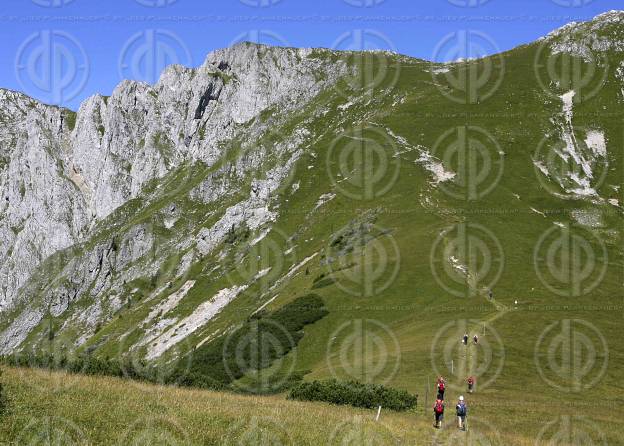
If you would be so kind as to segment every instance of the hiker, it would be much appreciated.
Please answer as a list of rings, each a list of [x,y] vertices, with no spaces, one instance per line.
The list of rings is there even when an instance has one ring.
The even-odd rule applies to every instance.
[[[474,384],[475,382],[475,378],[472,376],[471,376],[467,379],[468,387],[468,391],[469,393],[473,393]]]
[[[444,412],[444,405],[443,400],[439,399],[438,398],[434,406],[434,412],[435,420],[434,427],[438,429],[442,427],[443,416]]]
[[[458,403],[456,407],[456,411],[458,422],[458,428],[465,431],[466,429],[466,425],[467,409],[466,405],[464,401],[464,397],[460,395]]]
[[[437,399],[440,400],[444,400],[445,384],[444,378],[440,377],[437,384]]]
[[[476,333],[473,338],[473,341],[476,346],[478,343],[478,336]]]
[[[492,300],[493,298],[493,293],[491,289],[490,289],[488,293],[489,300]]]
[[[468,335],[466,332],[463,337],[463,341],[462,339],[464,345],[467,345],[468,341]]]

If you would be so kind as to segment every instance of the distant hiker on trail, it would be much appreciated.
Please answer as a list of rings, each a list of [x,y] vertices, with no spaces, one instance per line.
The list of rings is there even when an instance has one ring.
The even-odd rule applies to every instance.
[[[469,376],[467,380],[468,386],[468,391],[469,393],[473,393],[474,383],[475,383],[475,379],[473,376]]]
[[[476,333],[473,338],[473,341],[476,346],[478,343],[478,336]]]
[[[493,293],[491,289],[490,289],[488,293],[488,297],[490,301],[491,300],[493,299]]]
[[[444,400],[445,384],[444,378],[440,377],[438,380],[437,387],[437,399],[440,400]]]
[[[460,395],[458,403],[456,407],[456,411],[458,422],[458,429],[466,431],[466,419],[468,410],[464,401],[464,397]]]
[[[468,335],[466,332],[463,337],[462,341],[464,345],[467,345],[468,341]]]
[[[443,417],[444,413],[444,404],[442,400],[438,399],[435,404],[434,407],[434,414],[435,418],[434,427],[438,429],[440,429],[442,426]]]

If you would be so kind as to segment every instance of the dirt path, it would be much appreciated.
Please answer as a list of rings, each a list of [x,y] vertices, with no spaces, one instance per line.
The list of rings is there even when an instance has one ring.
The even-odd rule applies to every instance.
[[[511,308],[500,304],[493,298],[488,301],[492,303],[497,310],[496,313],[484,320],[483,320],[471,327],[468,333],[478,334],[480,342],[487,334],[487,328],[493,323],[511,311]],[[471,376],[476,376],[476,371],[478,367],[478,357],[475,350],[477,346],[475,346],[471,338],[470,338],[466,347],[464,356],[468,356],[467,360],[468,366],[466,377]],[[485,324],[485,334],[483,329]]]

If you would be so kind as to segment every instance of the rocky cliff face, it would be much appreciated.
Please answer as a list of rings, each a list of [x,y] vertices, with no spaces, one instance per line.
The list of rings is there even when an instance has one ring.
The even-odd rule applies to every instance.
[[[456,210],[474,203],[454,200],[460,170],[441,154],[443,137],[467,126],[463,113],[448,113],[449,107],[462,107],[448,101],[449,89],[440,78],[459,75],[465,64],[441,66],[388,53],[336,53],[324,50],[298,50],[244,44],[212,53],[198,70],[171,65],[154,85],[125,81],[109,97],[93,96],[76,113],[42,105],[17,93],[0,91],[0,353],[45,346],[109,357],[130,354],[148,360],[172,359],[176,348],[188,351],[225,333],[250,314],[274,302],[320,287],[331,287],[331,295],[352,298],[349,286],[337,286],[341,272],[357,283],[361,257],[347,259],[333,272],[332,264],[355,248],[345,235],[331,241],[341,227],[365,244],[376,238],[360,233],[370,228],[384,209],[407,211],[386,214],[383,235],[395,234],[412,248],[399,256],[412,283],[412,271],[421,270],[433,237],[465,217]],[[621,120],[603,118],[621,113],[622,71],[620,46],[599,44],[621,29],[620,14],[607,14],[590,23],[565,27],[537,43],[503,55],[509,71],[491,100],[464,108],[474,128],[480,128],[499,144],[495,155],[505,157],[504,170],[481,207],[513,206],[509,215],[539,215],[544,221],[531,221],[520,229],[550,224],[565,225],[564,217],[551,218],[539,209],[573,203],[587,215],[603,215],[600,226],[608,243],[616,247],[621,213],[619,176],[614,168],[598,176],[601,166],[621,166],[621,153],[617,151]],[[582,57],[587,50],[594,58],[608,56],[610,65],[602,65],[606,80],[586,94],[587,86],[551,79],[541,83],[534,79],[533,63],[565,52]],[[374,148],[370,160],[380,159],[388,178],[374,177],[373,191],[358,190],[371,172],[358,170],[363,143]],[[534,156],[535,148],[563,139],[562,149],[542,159]],[[405,292],[387,287],[374,297],[390,305]],[[441,285],[424,273],[418,288],[438,296]],[[450,255],[448,268],[471,273],[463,260]],[[362,89],[360,81],[373,74],[374,86]],[[515,235],[513,219],[500,238]],[[507,240],[509,247],[531,242],[524,238]],[[577,211],[567,224],[581,224]],[[570,168],[569,173],[557,163],[560,157]],[[498,219],[480,221],[488,227]]]
[[[110,97],[95,95],[84,102],[77,113],[41,104],[18,93],[0,90],[0,308],[10,326],[2,338],[3,352],[15,348],[47,312],[57,316],[66,311],[71,302],[87,294],[96,299],[90,308],[73,316],[93,328],[103,313],[112,314],[123,304],[113,293],[122,291],[123,284],[158,270],[164,249],[195,246],[189,232],[156,249],[154,229],[150,224],[133,226],[117,240],[105,235],[66,262],[65,256],[50,260],[45,270],[52,269],[63,279],[43,292],[25,286],[37,268],[55,253],[91,240],[103,221],[121,206],[142,194],[148,184],[181,168],[199,163],[208,168],[223,160],[228,145],[233,139],[256,140],[280,119],[260,119],[261,114],[270,115],[272,110],[289,111],[300,110],[312,99],[346,73],[345,62],[326,63],[322,51],[272,48],[245,43],[211,53],[199,69],[170,66],[154,86],[130,81],[121,82]],[[254,230],[274,217],[268,206],[268,200],[296,158],[297,145],[303,139],[295,137],[281,149],[278,141],[267,150],[249,151],[234,163],[217,169],[199,183],[190,195],[205,205],[242,190],[230,177],[242,178],[262,164],[264,157],[278,155],[281,150],[287,151],[286,164],[276,165],[266,178],[256,180],[247,198],[231,205],[221,219],[199,236],[199,252],[206,255],[223,239],[232,226],[244,222]],[[180,213],[173,204],[163,217],[163,225],[171,227],[180,219]],[[184,172],[175,187],[186,187],[191,183],[190,172]],[[31,312],[8,315],[20,305],[32,306]],[[36,294],[43,299],[38,307],[31,302]],[[185,260],[187,268],[194,253],[190,253]]]
[[[40,262],[54,253],[75,243],[90,220],[88,205],[80,191],[82,185],[80,175],[72,168],[71,139],[68,131],[65,112],[57,108],[43,105],[18,93],[0,90],[0,193],[2,197],[0,201],[0,308],[4,310],[11,307],[19,289]]]
[[[624,32],[623,28],[624,20],[624,14],[620,11],[611,11],[600,15],[590,22],[573,22],[549,34],[543,40],[549,43],[555,53],[566,53],[578,56],[590,61],[601,59],[596,57],[596,53],[600,54],[609,51],[624,51]]]
[[[253,128],[253,120],[263,112],[277,106],[282,111],[300,107],[343,74],[344,66],[327,66],[304,50],[287,50],[240,43],[235,47],[211,53],[203,66],[195,70],[177,66],[169,67],[155,86],[127,81],[119,85],[110,97],[94,96],[81,105],[76,117],[67,111],[44,105],[17,93],[0,90],[1,155],[0,174],[1,203],[0,244],[0,308],[10,308],[16,299],[17,292],[37,265],[52,254],[87,237],[91,227],[127,201],[138,196],[149,181],[163,176],[185,162],[201,161],[210,166],[223,155],[221,144],[244,131],[257,135],[266,130],[260,126]]]
[[[71,153],[75,168],[83,175],[89,194],[90,207],[96,219],[102,219],[121,204],[136,196],[145,184],[153,178],[160,177],[184,161],[200,160],[211,166],[222,154],[220,143],[231,139],[262,112],[274,107],[283,111],[300,107],[334,81],[343,71],[340,66],[329,67],[304,50],[271,48],[244,43],[228,49],[217,51],[209,55],[204,65],[195,70],[177,66],[169,67],[155,86],[127,81],[118,86],[110,98],[95,96],[81,106],[75,129],[71,136]]]

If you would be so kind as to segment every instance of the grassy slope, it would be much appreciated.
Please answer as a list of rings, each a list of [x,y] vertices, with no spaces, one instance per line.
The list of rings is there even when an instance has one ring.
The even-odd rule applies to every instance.
[[[0,441],[28,443],[46,441],[49,433],[60,444],[178,444],[183,445],[256,444],[312,445],[325,444],[455,444],[466,437],[469,444],[479,444],[485,434],[495,444],[533,445],[532,425],[541,423],[539,416],[532,414],[513,428],[495,431],[481,423],[483,409],[475,407],[468,433],[459,433],[448,416],[443,431],[432,430],[430,414],[382,412],[379,422],[373,422],[375,412],[324,404],[287,401],[280,397],[256,397],[129,383],[120,379],[61,375],[38,370],[4,369],[4,378],[11,408],[3,417],[0,427]],[[617,423],[611,414],[605,414],[604,423]],[[513,415],[501,413],[500,417],[512,421]]]
[[[464,202],[432,191],[440,207],[431,213],[423,209],[415,192],[423,189],[422,169],[411,163],[407,153],[398,178],[390,192],[378,200],[355,201],[339,194],[300,238],[313,241],[314,246],[303,246],[307,254],[324,249],[333,232],[361,209],[383,206],[388,212],[380,214],[376,224],[390,229],[400,249],[400,272],[388,289],[372,297],[355,297],[334,286],[317,290],[327,300],[331,315],[309,329],[296,357],[301,370],[312,370],[310,377],[323,378],[334,374],[329,366],[341,352],[327,347],[341,345],[342,325],[354,319],[373,319],[387,325],[400,344],[400,355],[391,356],[384,371],[375,371],[375,352],[352,359],[355,372],[346,375],[386,382],[424,395],[428,383],[434,380],[433,362],[439,363],[441,348],[432,341],[442,327],[454,320],[491,321],[491,328],[498,333],[502,344],[493,344],[494,363],[479,376],[480,383],[497,378],[470,401],[479,407],[479,417],[503,432],[514,430],[520,420],[521,431],[536,439],[545,422],[556,421],[558,415],[587,416],[612,443],[619,437],[612,417],[622,416],[623,388],[618,370],[622,365],[622,346],[616,342],[621,322],[622,282],[621,231],[614,236],[594,230],[607,246],[609,263],[599,287],[580,297],[559,297],[545,288],[536,275],[532,252],[541,235],[557,222],[574,223],[569,213],[575,209],[600,213],[611,228],[621,230],[622,211],[584,201],[565,201],[548,194],[536,179],[531,159],[544,134],[553,128],[550,119],[561,111],[561,100],[546,96],[531,76],[538,46],[530,46],[505,54],[506,79],[494,96],[481,104],[462,106],[449,101],[430,85],[431,77],[410,66],[402,67],[396,90],[410,92],[405,103],[393,109],[381,107],[371,121],[387,126],[413,143],[430,147],[450,128],[468,124],[485,129],[497,139],[505,155],[505,176],[491,194],[476,202]],[[482,225],[496,235],[504,252],[505,266],[494,291],[498,303],[513,310],[500,312],[481,295],[465,300],[448,295],[432,277],[429,260],[432,243],[442,228],[457,221]],[[582,392],[564,393],[541,380],[534,359],[534,349],[539,336],[550,324],[565,319],[581,319],[594,325],[608,343],[608,370],[594,386]],[[621,119],[615,82],[609,81],[596,97],[575,105],[575,125],[600,127],[607,133],[611,168],[600,194],[613,197],[610,185],[622,185]],[[300,290],[305,289],[324,268],[314,264],[308,276],[298,276],[272,305],[278,306]],[[332,190],[319,170],[310,181],[317,195]],[[468,367],[450,378],[459,387],[473,368]],[[290,200],[292,209],[309,206],[304,200],[314,200],[314,193],[298,201]],[[317,143],[318,159],[323,160],[330,138]],[[286,229],[306,225],[306,219],[290,217]],[[452,356],[460,367],[467,363],[460,351]],[[502,370],[496,375],[499,358],[505,358]],[[443,340],[459,334],[446,329]],[[598,368],[606,353],[600,351],[596,362]],[[548,218],[537,214],[531,207],[549,213]],[[443,364],[438,371],[451,376]],[[394,360],[399,361],[398,373],[394,373]],[[514,308],[516,298],[521,304]]]
[[[313,290],[324,297],[331,314],[306,330],[306,336],[289,358],[297,371],[311,371],[307,378],[346,377],[383,382],[418,393],[424,402],[427,386],[435,378],[434,364],[439,364],[443,353],[433,339],[447,323],[459,320],[489,321],[491,326],[482,342],[492,342],[493,365],[479,374],[479,383],[491,382],[470,398],[474,419],[486,422],[505,439],[498,444],[533,444],[544,424],[563,416],[585,415],[614,445],[624,433],[617,421],[623,414],[624,390],[621,373],[624,357],[619,337],[621,331],[622,273],[621,232],[612,237],[600,232],[607,245],[610,265],[599,287],[582,297],[562,298],[547,290],[535,274],[532,251],[540,236],[556,222],[571,223],[570,210],[577,209],[600,211],[611,228],[621,229],[621,211],[580,201],[563,201],[547,193],[536,179],[531,157],[547,131],[553,129],[550,119],[561,111],[561,100],[547,96],[535,83],[533,68],[537,46],[527,46],[505,54],[506,77],[494,96],[476,105],[459,105],[440,94],[423,64],[403,62],[400,67],[390,59],[390,73],[399,72],[394,91],[406,96],[404,103],[392,107],[395,98],[378,93],[372,106],[349,110],[350,122],[357,126],[359,118],[389,129],[411,142],[431,148],[447,130],[468,124],[488,131],[506,152],[504,177],[489,195],[475,202],[460,201],[428,186],[429,174],[413,162],[418,155],[412,152],[402,154],[399,174],[391,189],[381,197],[370,200],[355,200],[337,191],[327,176],[326,155],[337,133],[324,131],[341,116],[334,106],[344,102],[329,94],[330,113],[312,124],[318,137],[311,149],[317,157],[304,156],[291,182],[301,182],[300,190],[292,196],[285,192],[276,228],[287,235],[297,234],[295,264],[316,252],[320,255],[308,264],[308,275],[301,271],[284,284],[269,308],[273,309],[310,290],[316,277],[330,270],[318,262],[336,232],[352,220],[367,220],[365,210],[385,209],[375,219],[377,226],[389,229],[400,251],[399,272],[389,288],[370,297],[354,296],[335,284]],[[483,225],[497,237],[504,252],[505,267],[494,289],[497,302],[514,310],[501,312],[481,295],[462,299],[451,296],[431,276],[430,249],[441,230],[457,222]],[[534,362],[534,347],[541,333],[554,321],[579,318],[592,323],[608,342],[608,369],[596,385],[583,392],[564,393],[542,381]],[[611,167],[601,195],[611,197],[607,184],[621,185],[623,160],[620,107],[615,81],[609,81],[596,97],[575,105],[575,125],[598,126],[606,131]],[[339,363],[340,347],[350,340],[344,325],[358,319],[371,319],[386,325],[398,343],[399,349],[374,350],[350,357],[352,371],[331,369]],[[313,442],[344,414],[361,413],[315,405],[305,406],[273,398],[255,400],[262,405],[298,408],[279,412],[294,425],[293,432],[304,442]],[[192,343],[229,324],[236,323],[261,304],[251,292],[234,301],[215,321],[190,339]],[[184,304],[193,306],[223,287],[232,285],[229,277],[211,278],[202,273],[214,259],[207,258],[187,277],[202,280]],[[467,373],[474,373],[475,349],[458,351],[451,355],[460,371],[452,377],[447,363],[437,367],[452,382],[448,397],[454,400]],[[406,428],[415,429],[417,444],[430,436],[429,415],[419,423],[410,416],[392,416],[391,428],[396,435],[412,435]],[[103,329],[100,336],[124,333],[150,309],[138,306]],[[167,404],[143,407],[117,422],[127,423],[132,416],[168,412]],[[320,195],[334,191],[338,196],[316,213],[309,214]],[[187,423],[195,438],[201,439],[201,417],[189,414]],[[237,397],[217,396],[245,413],[253,411]],[[212,394],[163,389],[167,393],[210,399]],[[114,355],[117,346],[110,342],[97,354]],[[427,208],[420,202],[423,191],[437,206]],[[226,430],[227,421],[215,421],[215,434]],[[441,339],[457,339],[455,330],[445,330]],[[383,352],[387,354],[382,371],[374,369]],[[615,307],[616,311],[583,307],[596,304]],[[63,404],[67,395],[48,399],[50,404]],[[101,394],[102,407],[111,407],[114,401]],[[315,415],[300,417],[300,407],[308,407]],[[64,414],[72,420],[76,415],[68,402]],[[9,371],[9,381],[16,387],[19,377]],[[529,208],[553,212],[544,218]],[[391,336],[380,333],[387,347],[392,345]],[[495,373],[502,357],[505,361],[500,374]],[[479,323],[470,323],[469,330],[481,329]],[[498,333],[502,343],[496,345],[493,333]],[[115,424],[103,428],[118,433]],[[345,277],[335,274],[338,285]],[[513,309],[516,298],[521,304]]]

